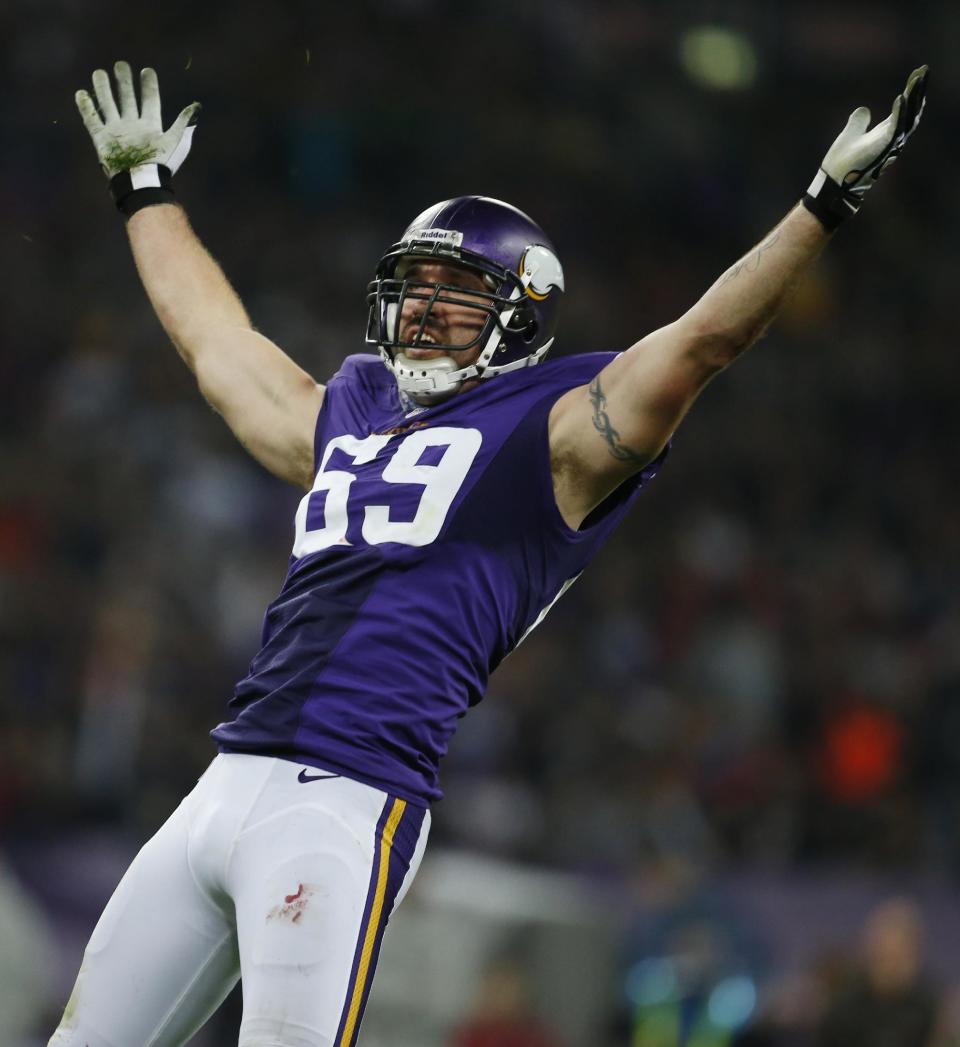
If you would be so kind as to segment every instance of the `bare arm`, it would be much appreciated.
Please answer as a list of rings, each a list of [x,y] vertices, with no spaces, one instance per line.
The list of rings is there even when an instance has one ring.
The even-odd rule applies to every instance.
[[[562,514],[573,527],[626,478],[657,456],[706,383],[761,337],[801,275],[808,269],[830,238],[818,220],[798,204],[767,237],[727,270],[688,312],[674,322],[646,336],[603,369],[590,385],[573,389],[558,400],[550,415],[550,441],[556,495]]]
[[[896,96],[889,116],[871,129],[869,109],[856,108],[826,154],[801,203],[751,251],[725,272],[693,307],[678,320],[644,338],[605,367],[590,385],[571,390],[558,400],[550,415],[550,442],[554,487],[559,509],[571,526],[579,527],[586,515],[625,479],[656,457],[708,381],[763,335],[792,288],[828,242],[831,231],[858,211],[867,192],[898,156],[918,124],[925,106],[928,66],[913,70],[902,93]]]
[[[324,390],[274,343],[254,330],[244,307],[216,262],[197,239],[182,208],[171,203],[139,209],[128,221],[127,230],[139,275],[160,321],[179,352],[196,377],[201,393],[225,420],[242,444],[270,471],[281,478],[308,490],[313,480],[313,431]]]
[[[270,472],[307,489],[312,481],[314,427],[324,390],[275,345],[254,330],[246,311],[218,265],[200,243],[181,208],[175,205],[171,179],[189,153],[198,101],[184,108],[170,127],[164,131],[157,74],[150,66],[141,70],[139,102],[128,62],[114,63],[115,91],[106,70],[96,69],[91,79],[96,102],[87,90],[76,91],[75,101],[119,209],[128,217],[127,229],[137,269],[159,319],[187,365],[191,368],[206,399],[224,418],[236,436]]]

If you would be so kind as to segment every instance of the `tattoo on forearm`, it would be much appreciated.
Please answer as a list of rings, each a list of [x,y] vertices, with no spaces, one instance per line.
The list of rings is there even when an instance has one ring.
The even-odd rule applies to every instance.
[[[760,244],[756,250],[727,270],[717,282],[717,286],[723,286],[735,279],[744,271],[754,272],[759,268],[763,254],[771,248],[779,240],[780,234],[779,230],[775,230],[767,239]]]
[[[620,443],[620,435],[612,424],[606,409],[607,399],[602,389],[598,374],[589,386],[589,395],[593,410],[592,422],[594,427],[603,437],[606,442],[611,455],[618,460],[635,463],[639,466],[645,465],[649,461],[648,457],[637,453]]]

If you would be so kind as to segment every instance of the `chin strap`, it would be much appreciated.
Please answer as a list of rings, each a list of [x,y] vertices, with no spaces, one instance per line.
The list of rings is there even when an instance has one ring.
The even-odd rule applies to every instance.
[[[381,348],[381,356],[396,378],[399,389],[417,403],[426,404],[437,402],[455,393],[466,379],[477,376],[477,368],[474,364],[458,369],[454,360],[447,356],[421,360],[412,360],[400,351],[392,361],[385,349]]]

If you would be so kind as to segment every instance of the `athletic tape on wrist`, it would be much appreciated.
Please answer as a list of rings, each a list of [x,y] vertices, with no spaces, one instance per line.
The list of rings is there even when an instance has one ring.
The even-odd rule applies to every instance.
[[[856,213],[860,205],[859,197],[837,184],[821,168],[802,197],[802,203],[821,223],[827,231],[833,231],[847,218]]]
[[[128,218],[137,211],[145,207],[163,203],[173,203],[177,200],[172,185],[172,173],[166,166],[157,164],[143,164],[113,176],[109,182],[110,191],[118,209]]]

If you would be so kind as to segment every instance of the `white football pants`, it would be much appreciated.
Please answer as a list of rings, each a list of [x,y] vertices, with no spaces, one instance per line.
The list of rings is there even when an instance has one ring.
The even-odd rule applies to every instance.
[[[134,860],[105,909],[89,941],[73,993],[49,1047],[175,1047],[186,1042],[216,1010],[240,976],[243,982],[243,1014],[238,1047],[351,1047],[355,1042],[387,919],[406,892],[418,869],[429,830],[429,811],[358,782],[285,760],[251,755],[219,754],[190,793]]]

